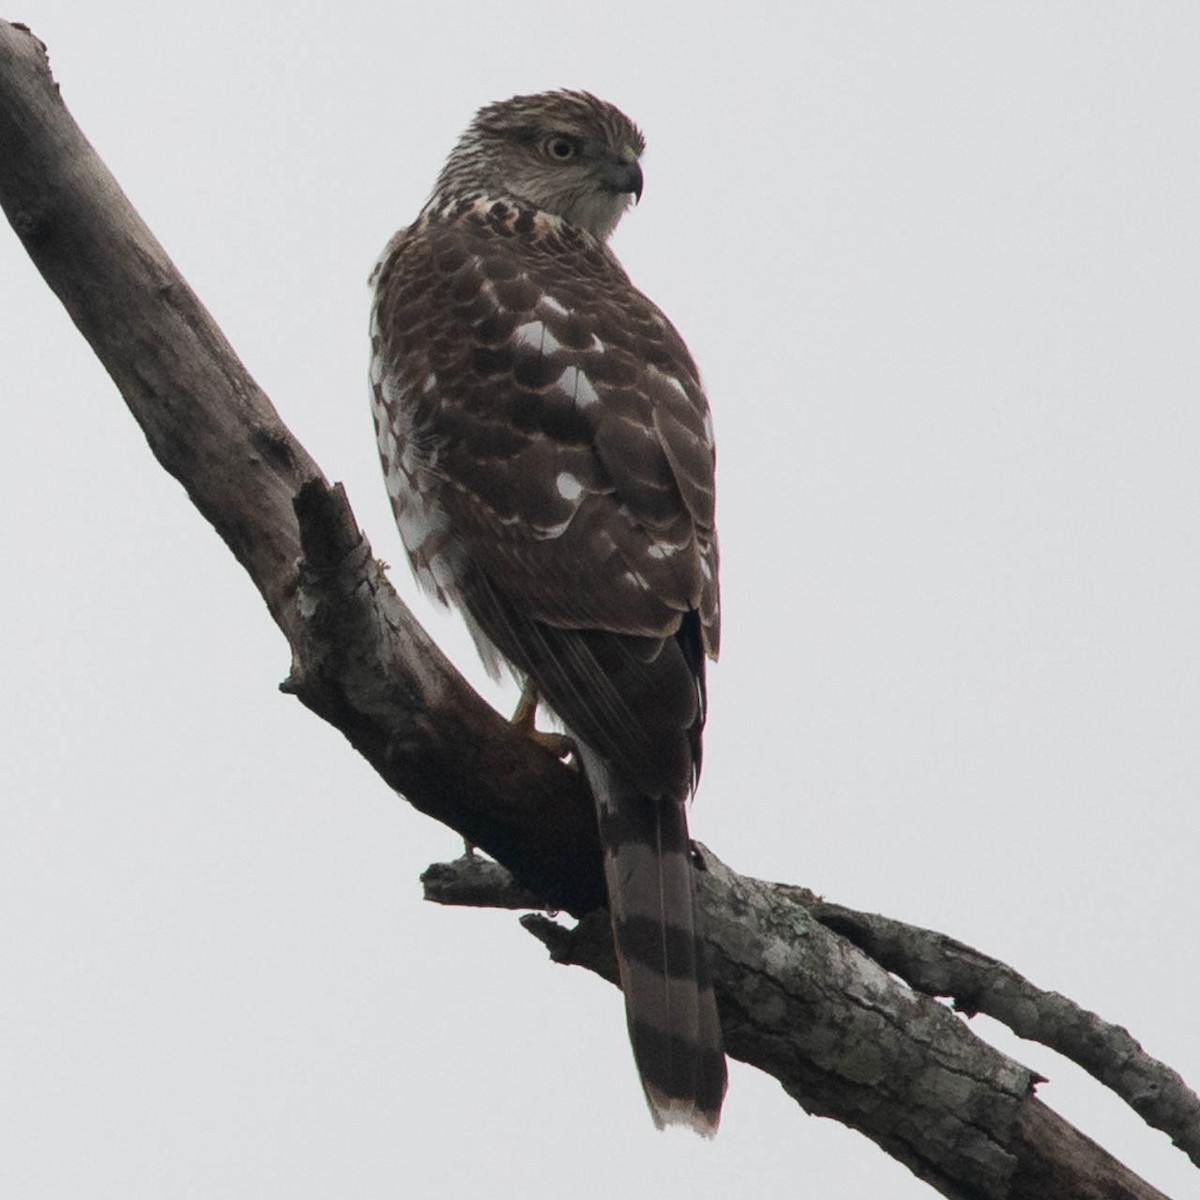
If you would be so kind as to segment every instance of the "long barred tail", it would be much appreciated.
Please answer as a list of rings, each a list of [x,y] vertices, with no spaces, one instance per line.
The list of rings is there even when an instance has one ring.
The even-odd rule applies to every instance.
[[[616,950],[631,1042],[647,1100],[656,1125],[685,1124],[706,1137],[716,1133],[727,1077],[718,1018],[704,946],[698,937],[689,840],[684,805],[672,800],[651,800],[622,788],[602,759],[584,750],[584,766],[596,798]]]

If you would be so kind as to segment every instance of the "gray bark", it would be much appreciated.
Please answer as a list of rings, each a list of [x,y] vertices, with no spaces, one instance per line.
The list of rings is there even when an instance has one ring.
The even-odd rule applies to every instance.
[[[457,830],[502,865],[471,858],[427,872],[427,891],[440,902],[556,908],[582,918],[571,930],[539,914],[524,920],[556,958],[614,977],[600,859],[592,805],[581,777],[513,729],[469,688],[392,591],[345,499],[296,441],[74,123],[59,96],[40,43],[24,28],[0,22],[0,204],[31,257],[111,375],[161,465],[179,481],[252,578],[292,650],[292,669],[282,688],[341,731],[388,783],[418,808]],[[728,1053],[774,1075],[803,1108],[857,1128],[946,1196],[967,1198],[1148,1198],[1160,1195],[1036,1099],[1037,1076],[975,1037],[963,1019],[930,996],[950,995],[968,1012],[986,1011],[1077,1060],[1200,1163],[1200,1101],[1169,1068],[1147,1057],[1129,1035],[1060,997],[1040,992],[1009,968],[950,939],[819,901],[805,890],[744,878],[699,848],[699,888]]]

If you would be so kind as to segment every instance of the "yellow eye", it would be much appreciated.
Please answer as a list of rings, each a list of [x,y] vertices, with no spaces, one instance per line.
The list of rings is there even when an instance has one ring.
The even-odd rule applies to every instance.
[[[558,161],[566,161],[576,156],[579,150],[578,143],[573,139],[563,135],[555,135],[546,142],[545,149],[549,157]]]

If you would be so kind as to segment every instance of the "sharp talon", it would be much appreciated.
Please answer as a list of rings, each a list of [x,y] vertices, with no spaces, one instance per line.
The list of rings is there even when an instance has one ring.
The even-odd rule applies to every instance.
[[[573,738],[566,735],[553,732],[531,729],[528,733],[529,739],[549,750],[560,760],[569,760],[568,765],[578,768],[578,756]]]
[[[578,770],[578,756],[573,738],[555,732],[538,730],[535,723],[537,709],[540,699],[536,686],[528,681],[524,686],[517,706],[509,723],[532,741],[546,749],[573,768]]]

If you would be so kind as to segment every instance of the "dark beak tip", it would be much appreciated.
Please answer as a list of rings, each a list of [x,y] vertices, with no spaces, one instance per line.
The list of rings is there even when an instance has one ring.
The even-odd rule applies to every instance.
[[[634,197],[635,204],[640,202],[643,192],[644,181],[642,172],[639,164],[633,163],[631,167],[630,175],[631,174],[629,191]]]

